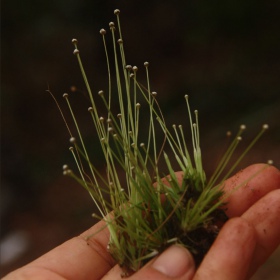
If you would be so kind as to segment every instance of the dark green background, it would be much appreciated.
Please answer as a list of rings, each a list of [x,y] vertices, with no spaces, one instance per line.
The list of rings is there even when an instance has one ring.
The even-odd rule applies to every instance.
[[[2,88],[1,92],[2,120],[2,164],[2,236],[18,228],[25,229],[33,218],[35,228],[49,223],[54,227],[48,235],[36,232],[41,244],[32,246],[44,248],[21,260],[21,264],[87,227],[92,222],[89,217],[93,207],[86,195],[80,193],[80,189],[67,179],[61,178],[61,166],[66,162],[72,162],[68,149],[68,133],[52,99],[45,91],[48,85],[69,117],[62,94],[69,91],[70,86],[75,85],[81,89],[85,89],[70,40],[75,37],[79,39],[79,46],[88,76],[95,92],[107,86],[105,60],[102,42],[99,32],[100,28],[108,28],[108,21],[115,21],[113,10],[118,7],[121,11],[121,20],[127,58],[127,62],[140,68],[138,75],[144,77],[143,62],[149,60],[152,87],[158,94],[158,99],[169,123],[187,123],[187,115],[183,96],[189,93],[192,109],[199,109],[203,149],[206,170],[211,171],[216,163],[227,130],[237,131],[240,124],[245,123],[248,128],[243,141],[247,144],[258,131],[263,123],[269,123],[271,129],[248,156],[241,167],[251,163],[265,161],[271,158],[280,166],[279,149],[280,76],[279,1],[229,1],[225,0],[171,1],[154,0],[146,1],[66,0],[34,1],[7,0],[1,2],[2,48]],[[83,131],[88,138],[93,135],[92,126],[86,109],[88,105],[87,99],[72,95]],[[103,166],[94,139],[92,143],[91,152],[97,159],[97,165]]]

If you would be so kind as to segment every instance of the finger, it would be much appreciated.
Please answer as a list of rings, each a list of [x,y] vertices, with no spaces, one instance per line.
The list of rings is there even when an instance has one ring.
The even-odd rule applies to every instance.
[[[255,230],[244,218],[232,218],[223,227],[214,243],[202,262],[196,273],[194,280],[210,279],[221,280],[227,279],[228,280],[241,280],[246,278],[250,263],[255,249],[256,241]]]
[[[225,182],[224,187],[225,195],[230,194],[226,199],[227,204],[227,208],[226,212],[229,217],[233,217],[240,216],[248,209],[257,201],[262,197],[268,193],[276,189],[280,189],[280,174],[279,170],[272,166],[269,166],[265,164],[254,164],[242,170],[232,177]],[[249,177],[251,179],[248,181]]]
[[[279,220],[280,214],[280,190],[275,190],[266,195],[244,213],[242,217],[252,224],[255,229],[256,233],[257,241],[257,245],[253,257],[252,262],[249,273],[250,277],[257,269],[273,252],[280,244],[280,224]]]
[[[37,259],[28,265],[12,273],[5,278],[5,280],[12,279],[51,279],[55,280],[66,279],[88,279],[90,274],[92,280],[99,279],[115,264],[106,249],[109,238],[109,232],[102,220],[80,236],[69,240],[46,254]],[[87,239],[91,234],[95,234],[91,238]]]
[[[195,272],[195,266],[194,261],[191,255],[188,250],[179,245],[174,245],[165,250],[162,254],[151,261],[146,265],[127,279],[130,280],[154,279],[161,280],[168,280],[172,279],[181,280],[191,280]],[[113,269],[108,272],[108,274],[103,277],[102,280],[121,280],[121,272],[119,267],[115,266]]]

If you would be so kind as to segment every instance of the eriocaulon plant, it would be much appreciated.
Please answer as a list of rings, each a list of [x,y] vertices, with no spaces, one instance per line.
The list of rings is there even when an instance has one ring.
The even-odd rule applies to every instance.
[[[63,165],[64,173],[76,179],[89,193],[101,215],[95,215],[106,222],[110,235],[108,250],[112,256],[123,269],[124,276],[139,269],[148,261],[174,243],[180,244],[189,249],[198,265],[215,239],[222,224],[228,219],[224,211],[226,206],[222,199],[223,193],[223,182],[229,177],[245,155],[269,126],[264,125],[260,132],[237,160],[233,164],[229,164],[231,158],[241,139],[245,126],[241,125],[239,131],[228,148],[210,179],[206,178],[202,162],[198,116],[198,111],[191,112],[187,94],[185,99],[190,127],[191,149],[187,148],[185,132],[181,124],[167,127],[164,117],[157,100],[157,93],[151,90],[149,78],[149,62],[144,63],[146,86],[137,81],[137,66],[127,65],[119,17],[120,11],[115,9],[117,24],[109,23],[110,31],[112,38],[114,62],[112,66],[106,43],[106,30],[100,30],[103,41],[108,72],[108,87],[106,91],[100,90],[97,94],[92,91],[83,66],[76,38],[71,41],[75,47],[74,52],[79,64],[91,104],[88,110],[106,162],[106,175],[102,176],[95,167],[87,150],[70,102],[69,94],[64,94],[75,124],[77,137],[75,138],[69,128],[71,146],[70,150],[75,160],[77,167],[77,172],[72,171],[67,165]],[[139,100],[143,100],[148,109],[148,122],[141,123],[141,107]],[[96,98],[102,99],[106,109],[106,115],[101,116],[96,104]],[[168,175],[160,170],[159,162],[164,162],[168,171]],[[176,168],[181,170],[182,178],[178,179],[172,162],[176,162]],[[118,99],[117,105],[113,103],[112,95],[117,93]],[[120,178],[125,177],[125,184]],[[115,78],[113,83],[112,72]],[[147,138],[143,139],[142,134]]]

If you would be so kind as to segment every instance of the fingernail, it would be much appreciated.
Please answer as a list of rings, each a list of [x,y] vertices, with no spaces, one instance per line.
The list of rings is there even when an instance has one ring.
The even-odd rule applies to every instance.
[[[186,249],[179,245],[175,245],[170,247],[165,251],[156,259],[152,265],[153,268],[165,275],[171,277],[179,277],[185,275],[188,271],[192,276],[194,272],[194,262],[192,257],[190,253]]]

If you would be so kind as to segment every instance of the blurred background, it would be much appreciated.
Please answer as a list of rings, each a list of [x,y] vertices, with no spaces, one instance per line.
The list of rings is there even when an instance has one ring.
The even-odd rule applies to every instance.
[[[79,39],[79,47],[86,71],[94,92],[107,88],[106,63],[101,36],[98,31],[102,28],[109,30],[108,23],[115,20],[114,9],[119,8],[121,12],[121,19],[127,62],[139,67],[138,77],[145,77],[143,63],[149,60],[152,89],[158,92],[158,99],[168,123],[188,123],[184,95],[189,94],[192,108],[199,110],[204,165],[208,175],[213,170],[223,152],[221,148],[225,142],[225,134],[229,129],[236,133],[241,123],[248,126],[243,141],[245,146],[254,138],[263,123],[269,123],[270,129],[243,161],[239,168],[258,162],[265,162],[272,158],[276,166],[280,167],[279,145],[280,137],[280,98],[279,91],[280,55],[279,20],[280,4],[278,0],[262,1],[227,1],[223,0],[177,1],[152,0],[148,1],[70,0],[26,0],[2,0],[1,19],[2,35],[1,128],[1,262],[0,277],[34,259],[57,245],[90,227],[96,221],[90,216],[95,210],[93,203],[87,193],[71,179],[62,176],[62,164],[75,165],[68,150],[68,134],[56,105],[47,91],[48,87],[56,97],[71,125],[70,117],[62,93],[69,92],[72,85],[84,92],[85,88],[71,43],[72,38]],[[89,101],[79,93],[70,93],[76,116],[80,121],[81,128],[88,142],[95,165],[104,171],[104,166],[87,110]],[[279,248],[253,279],[279,279],[280,271],[279,265],[280,255]]]

